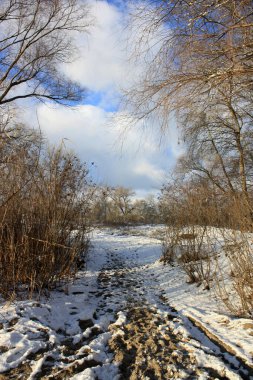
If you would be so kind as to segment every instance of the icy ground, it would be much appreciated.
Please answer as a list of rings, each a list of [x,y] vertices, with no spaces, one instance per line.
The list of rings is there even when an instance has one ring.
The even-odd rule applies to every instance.
[[[90,254],[86,272],[80,272],[73,283],[54,292],[50,299],[42,299],[38,301],[20,301],[0,307],[0,379],[71,379],[75,380],[158,379],[253,379],[253,320],[233,318],[219,304],[211,292],[186,283],[185,275],[176,267],[163,266],[158,260],[161,254],[161,240],[154,238],[157,232],[155,227],[138,227],[132,231],[107,229],[93,232],[92,240],[93,244]]]

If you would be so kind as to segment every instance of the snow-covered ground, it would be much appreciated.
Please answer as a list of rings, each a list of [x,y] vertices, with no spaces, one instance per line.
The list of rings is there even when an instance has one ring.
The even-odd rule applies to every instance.
[[[17,301],[0,307],[0,379],[67,379],[80,380],[87,379],[114,380],[122,378],[141,379],[197,379],[253,379],[253,320],[232,317],[217,300],[213,292],[186,283],[186,275],[177,267],[164,266],[159,260],[162,248],[160,238],[163,234],[163,227],[144,227],[130,229],[107,229],[92,231],[92,248],[90,252],[86,272],[79,272],[74,282],[53,292],[50,299],[43,298],[38,301]],[[152,358],[152,351],[142,343],[144,366],[150,366],[149,371],[140,378],[141,364],[134,362],[134,355],[127,361],[124,352],[115,354],[119,338],[123,342],[118,351],[127,351],[136,335],[145,334],[145,318],[150,320],[151,335],[160,336]],[[167,340],[173,341],[175,351],[166,351]],[[138,314],[140,310],[146,310],[142,322]],[[152,363],[154,357],[159,365],[157,369]],[[124,360],[128,365],[128,369],[124,369]],[[131,377],[126,374],[133,368]],[[136,330],[134,324],[142,327]],[[127,334],[133,337],[128,340]]]

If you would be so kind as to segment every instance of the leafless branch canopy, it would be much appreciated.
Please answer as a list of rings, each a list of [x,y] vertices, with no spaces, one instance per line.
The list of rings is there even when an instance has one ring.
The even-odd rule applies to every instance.
[[[83,89],[62,74],[59,66],[65,62],[69,62],[73,59],[75,50],[73,42],[74,32],[87,31],[91,21],[87,5],[76,0],[2,0],[0,6],[0,104],[9,103],[17,99],[34,97],[42,100],[47,99],[63,103],[76,101],[81,97]]]
[[[232,79],[233,86],[238,85],[240,89],[252,89],[253,69],[253,23],[252,0],[195,0],[190,2],[185,0],[171,0],[167,1],[156,0],[143,2],[139,6],[133,6],[132,21],[136,29],[142,30],[141,35],[135,50],[136,58],[144,59],[147,55],[150,63],[148,69],[143,75],[126,94],[126,106],[140,119],[150,119],[155,118],[157,125],[158,117],[162,127],[166,128],[169,114],[188,108],[206,104],[210,96],[215,96],[218,88],[224,84],[230,85]],[[148,45],[152,36],[154,40],[153,44]]]

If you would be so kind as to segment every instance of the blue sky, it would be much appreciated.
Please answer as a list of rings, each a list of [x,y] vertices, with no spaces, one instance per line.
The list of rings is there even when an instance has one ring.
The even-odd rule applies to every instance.
[[[158,193],[160,187],[166,181],[169,170],[173,165],[180,150],[177,144],[177,135],[176,128],[172,127],[162,145],[159,145],[160,137],[158,130],[147,128],[145,133],[138,123],[130,128],[122,122],[118,107],[121,89],[130,86],[141,73],[144,67],[141,61],[138,65],[129,62],[129,53],[126,42],[128,37],[126,29],[122,27],[127,12],[123,9],[127,2],[117,1],[90,0],[91,10],[95,17],[96,23],[91,29],[89,35],[79,35],[76,41],[79,51],[79,58],[72,63],[62,67],[65,74],[87,89],[87,96],[81,103],[72,109],[57,105],[38,104],[37,113],[41,129],[52,143],[59,143],[63,138],[66,145],[77,152],[81,159],[87,162],[95,181],[108,185],[129,187],[134,189],[139,196],[143,196],[149,193]],[[35,116],[32,110],[28,107],[26,111],[26,119],[31,123],[35,121]]]

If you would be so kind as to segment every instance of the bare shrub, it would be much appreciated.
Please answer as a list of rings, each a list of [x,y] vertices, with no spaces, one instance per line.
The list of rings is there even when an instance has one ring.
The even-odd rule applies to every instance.
[[[12,141],[11,147],[5,146],[6,151],[10,150],[12,154],[7,162],[1,165],[2,180],[0,187],[1,204],[0,209],[0,293],[7,298],[21,290],[29,290],[30,294],[43,289],[49,289],[60,280],[73,276],[77,269],[81,258],[85,261],[88,241],[87,236],[88,222],[87,217],[89,205],[88,198],[88,191],[87,168],[73,154],[65,151],[63,147],[55,148],[47,150],[40,138],[33,133],[22,133],[27,137]]]
[[[253,263],[253,254],[252,247],[247,238],[240,232],[240,236],[234,237],[236,236],[230,237],[230,245],[226,241],[225,250],[228,261],[228,268],[227,272],[220,272],[224,275],[218,282],[218,293],[222,300],[228,308],[231,311],[235,314],[241,316],[253,316],[253,277],[252,273]],[[235,242],[233,245],[232,242],[235,238]],[[238,243],[240,239],[242,243]]]
[[[225,229],[221,229],[221,233],[223,241],[223,248],[225,259],[220,265],[219,276],[217,279],[217,286],[218,294],[230,311],[239,316],[253,316],[253,275],[252,271],[253,265],[253,248],[252,225],[252,219],[248,209],[248,205],[241,199],[236,198],[233,203],[233,206],[231,210],[231,215],[230,225],[234,228]]]
[[[210,286],[210,282],[213,277],[213,272],[212,259],[215,255],[215,251],[213,246],[210,240],[209,232],[206,226],[202,227],[196,226],[187,226],[187,233],[185,233],[185,229],[180,239],[181,249],[181,254],[179,258],[178,257],[178,262],[182,267],[187,274],[189,278],[190,282],[203,283],[209,290]]]
[[[165,232],[164,238],[162,246],[162,252],[161,261],[165,264],[163,265],[168,264],[173,265],[176,261],[178,246],[178,232],[176,228],[171,227],[167,227],[166,231]]]
[[[164,262],[171,263],[175,262],[179,264],[187,274],[190,282],[203,283],[208,289],[210,286],[210,282],[213,278],[214,272],[214,267],[211,260],[216,256],[216,248],[212,240],[212,229],[210,228],[213,224],[217,217],[214,211],[215,205],[212,201],[213,197],[211,191],[204,182],[199,181],[190,183],[183,183],[179,181],[166,189],[165,195],[168,199],[167,210],[172,214],[168,218],[169,225],[168,225],[164,241],[163,256]]]
[[[166,230],[164,239],[163,243],[162,254],[162,260],[164,264],[168,264],[173,265],[173,264],[176,260],[179,252],[179,243],[180,229],[175,226],[169,226]]]

